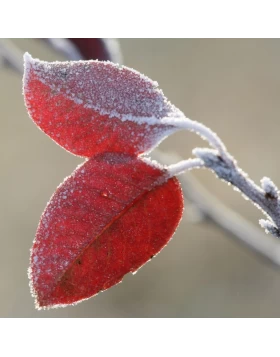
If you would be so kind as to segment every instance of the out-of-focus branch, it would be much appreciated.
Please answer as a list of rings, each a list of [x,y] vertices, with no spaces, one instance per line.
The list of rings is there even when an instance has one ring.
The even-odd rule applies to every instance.
[[[11,40],[7,39],[0,39],[0,59],[2,58],[4,60],[4,64],[8,65],[21,74],[23,73],[23,65],[22,61],[23,53],[20,49],[17,48]],[[78,47],[68,39],[64,38],[47,38],[43,40],[51,47],[56,51],[65,56],[66,59],[71,60],[78,60],[85,59],[82,54]],[[99,58],[99,60],[102,53],[103,58],[100,60],[110,60],[116,63],[122,63],[122,55],[120,49],[119,44],[117,40],[112,38],[111,39],[107,38],[108,39],[94,39],[99,41],[99,51],[104,51],[101,53],[95,53],[96,57],[92,59]]]
[[[4,64],[8,65],[20,74],[23,74],[23,62],[22,57],[23,59],[23,54],[21,50],[16,47],[9,39],[0,39],[0,57],[4,60]]]
[[[0,39],[0,57],[3,57],[4,63],[12,68],[20,74],[23,74],[23,52],[17,47],[14,44],[11,40],[7,39]],[[69,40],[65,39],[61,39],[44,39],[46,43],[70,60],[77,60],[81,59],[81,54],[76,48]]]
[[[43,40],[45,40],[47,44],[54,48],[54,49],[62,54],[69,60],[76,60],[76,61],[81,59],[81,54],[79,50],[67,39],[63,38],[47,38]]]

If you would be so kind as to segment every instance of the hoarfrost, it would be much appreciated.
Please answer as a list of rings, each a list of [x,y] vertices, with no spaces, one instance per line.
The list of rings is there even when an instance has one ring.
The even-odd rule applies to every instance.
[[[275,200],[278,196],[278,190],[277,186],[273,183],[271,179],[267,177],[263,177],[261,181],[261,185],[266,194],[268,198],[275,198]]]
[[[279,230],[274,223],[268,220],[261,219],[260,218],[259,223],[263,229],[264,228],[266,233],[269,234],[269,233],[278,238],[280,238],[280,234]]]
[[[185,120],[184,114],[167,100],[163,93],[158,87],[158,83],[151,80],[144,75],[132,69],[114,64],[110,62],[90,61],[60,62],[53,62],[51,63],[32,58],[30,54],[24,53],[25,69],[24,86],[27,87],[30,69],[33,69],[41,82],[52,87],[54,91],[63,93],[67,98],[72,100],[78,104],[86,103],[86,107],[94,110],[98,112],[102,115],[107,115],[125,121],[131,121],[141,124],[145,123],[151,125],[162,123],[168,125],[174,125],[174,121],[181,123]]]

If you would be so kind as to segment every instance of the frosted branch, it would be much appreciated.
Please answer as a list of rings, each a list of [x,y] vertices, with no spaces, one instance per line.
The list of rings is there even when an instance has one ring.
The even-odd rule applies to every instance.
[[[280,208],[278,188],[276,186],[269,178],[265,177],[261,180],[261,187],[255,184],[238,166],[236,161],[228,152],[224,144],[217,134],[200,123],[188,119],[183,121],[178,122],[177,127],[195,132],[200,135],[203,139],[207,140],[214,149],[204,148],[197,148],[193,150],[193,154],[199,158],[205,164],[200,166],[201,167],[205,166],[213,171],[217,176],[219,178],[229,183],[242,193],[245,198],[251,200],[267,217],[270,221],[261,221],[262,227],[265,227],[266,231],[280,238]],[[176,175],[183,171],[184,167],[183,163],[178,163],[173,170]],[[188,169],[188,165],[186,165],[186,169]],[[273,224],[269,224],[271,220]]]
[[[269,233],[278,238],[280,238],[280,233],[278,228],[272,222],[268,220],[260,219],[259,222],[262,228],[264,228],[266,233],[268,234]]]
[[[278,189],[274,183],[272,182],[270,178],[266,177],[264,177],[261,181],[261,185],[266,194],[267,198],[276,199],[278,198],[279,193]]]
[[[240,243],[267,261],[274,264],[279,267],[280,265],[280,241],[271,235],[267,236],[263,232],[250,222],[243,217],[226,206],[213,195],[201,184],[195,178],[190,171],[185,171],[179,178],[187,204],[190,202],[199,211],[200,215],[209,222],[213,223],[214,225],[225,232],[227,236]],[[155,150],[153,157],[162,162],[170,163],[180,159],[176,153],[164,153],[158,150]]]
[[[232,160],[229,162],[223,159],[218,151],[207,149],[193,149],[193,153],[204,162],[205,166],[212,170],[217,176],[219,178],[231,184],[241,192],[245,198],[249,198],[274,224],[279,231],[280,223],[280,208],[277,188],[270,179],[266,178],[262,180],[262,188],[258,186],[238,167],[236,162]],[[266,230],[272,233],[272,226],[270,230],[266,225]]]

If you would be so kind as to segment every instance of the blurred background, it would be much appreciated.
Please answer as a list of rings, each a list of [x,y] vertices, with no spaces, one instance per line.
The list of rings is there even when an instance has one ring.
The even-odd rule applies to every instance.
[[[1,175],[0,198],[1,235],[0,244],[0,317],[280,317],[280,271],[234,241],[217,226],[206,222],[194,223],[188,217],[188,201],[186,205],[184,217],[172,240],[157,257],[143,267],[133,276],[129,273],[120,284],[76,306],[45,311],[36,311],[29,289],[27,271],[29,263],[29,253],[40,216],[48,200],[58,185],[82,160],[66,152],[35,127],[28,116],[23,101],[21,76],[10,68],[2,66],[0,70],[0,135]],[[280,40],[259,39],[119,39],[123,57],[123,63],[145,74],[158,82],[168,99],[189,117],[203,123],[218,133],[226,144],[229,151],[238,161],[240,166],[258,183],[263,176],[271,177],[276,184],[280,185],[279,153],[280,107],[279,95],[280,91]],[[257,225],[262,215],[254,206],[205,169],[193,173],[197,179],[226,204]],[[188,132],[182,132],[173,135],[159,146],[166,153],[174,151],[184,158],[190,157],[192,149],[197,146],[207,146],[198,136]],[[65,58],[43,41],[32,39],[12,39],[21,50],[43,60],[61,60]]]

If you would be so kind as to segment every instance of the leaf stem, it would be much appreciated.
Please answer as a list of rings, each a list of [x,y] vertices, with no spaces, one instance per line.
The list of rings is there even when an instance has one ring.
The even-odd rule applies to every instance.
[[[280,268],[280,248],[279,239],[276,239],[273,235],[266,236],[264,232],[236,212],[233,211],[219,200],[204,187],[189,171],[186,171],[181,174],[179,179],[181,183],[184,195],[188,202],[191,202],[199,211],[204,219],[210,222],[225,232],[235,241],[242,244],[258,255],[262,258]],[[153,155],[156,160],[167,163],[180,159],[177,153],[164,153],[157,149],[156,149]]]
[[[255,184],[238,166],[236,161],[228,152],[224,144],[217,134],[202,124],[188,119],[186,121],[179,124],[182,129],[193,131],[209,142],[209,144],[216,150],[205,148],[195,148],[192,153],[204,163],[194,162],[188,160],[177,163],[171,167],[173,173],[177,175],[181,173],[185,170],[196,167],[206,167],[210,169],[221,179],[232,185],[240,191],[244,197],[250,200],[267,216],[268,221],[261,221],[261,225],[265,228],[267,233],[271,233],[275,236],[280,237],[280,201],[277,187],[270,179],[266,177],[261,180],[262,188]]]
[[[194,121],[188,118],[185,118],[185,120],[181,120],[176,123],[176,127],[183,130],[188,130],[194,132],[199,135],[202,139],[206,140],[212,147],[218,151],[223,158],[227,161],[229,155],[225,146],[221,139],[218,136],[218,135],[209,128],[201,123],[196,121]]]
[[[178,175],[188,170],[190,170],[196,168],[201,168],[205,166],[203,160],[196,158],[197,159],[193,159],[183,160],[175,164],[169,165],[167,168],[169,175],[172,176]]]

